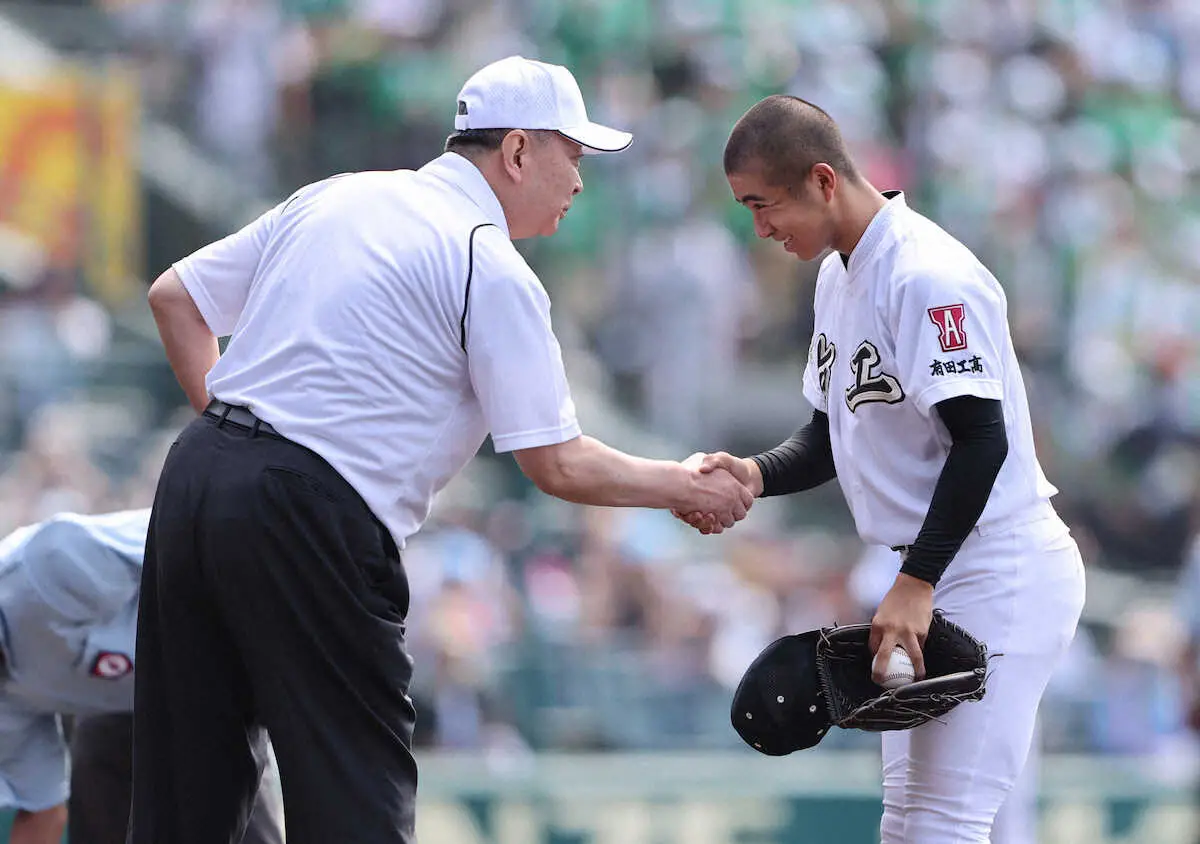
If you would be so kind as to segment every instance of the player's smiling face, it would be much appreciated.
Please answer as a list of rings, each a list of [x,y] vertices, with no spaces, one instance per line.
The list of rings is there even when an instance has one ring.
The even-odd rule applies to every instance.
[[[763,169],[759,167],[726,174],[736,200],[750,210],[753,216],[756,234],[762,238],[768,238],[781,242],[787,251],[806,261],[816,259],[829,247],[833,237],[833,222],[829,201],[831,194],[818,176],[818,165],[802,185],[792,188],[771,183],[765,176]]]

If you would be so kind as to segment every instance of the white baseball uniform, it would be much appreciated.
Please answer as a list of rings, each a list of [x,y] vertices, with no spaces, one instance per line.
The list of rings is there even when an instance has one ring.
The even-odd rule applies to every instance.
[[[985,699],[957,707],[943,722],[884,735],[882,844],[963,844],[988,842],[994,816],[1020,773],[1029,750],[1038,705],[1051,673],[1073,637],[1084,600],[1083,566],[1076,544],[1048,501],[1057,490],[1046,481],[1037,462],[1024,386],[1007,325],[1006,297],[998,282],[970,251],[935,224],[908,208],[902,194],[890,193],[887,205],[875,216],[847,261],[832,253],[821,265],[816,288],[814,339],[804,379],[804,396],[827,417],[836,473],[863,541],[895,547],[911,544],[921,529],[952,441],[933,405],[949,398],[971,396],[1002,401],[1009,450],[981,516],[935,589],[934,605],[987,644],[994,657]]]

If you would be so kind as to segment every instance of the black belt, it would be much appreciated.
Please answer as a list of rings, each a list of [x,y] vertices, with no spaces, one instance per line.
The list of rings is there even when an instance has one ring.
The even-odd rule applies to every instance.
[[[218,424],[230,424],[250,431],[254,434],[261,434],[281,439],[286,439],[274,429],[270,424],[259,419],[247,407],[227,404],[219,400],[213,399],[203,413],[218,420]]]

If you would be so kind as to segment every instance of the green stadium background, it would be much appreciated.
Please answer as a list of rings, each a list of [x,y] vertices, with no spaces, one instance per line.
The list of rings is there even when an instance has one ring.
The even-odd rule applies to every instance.
[[[1089,599],[1080,633],[1042,708],[1041,841],[1193,843],[1199,752],[1187,718],[1192,701],[1186,652],[1200,623],[1200,597],[1188,585],[1200,567],[1200,192],[1200,11],[1188,0],[345,0],[83,0],[0,3],[0,535],[61,509],[89,512],[148,505],[165,448],[188,417],[145,308],[145,286],[173,260],[244,223],[301,184],[341,171],[417,167],[440,152],[461,82],[482,63],[514,52],[571,66],[597,119],[635,131],[630,152],[584,163],[585,191],[555,238],[520,246],[546,283],[584,429],[632,452],[681,458],[696,450],[752,451],[775,444],[809,414],[798,385],[810,335],[814,270],[759,242],[721,177],[721,146],[734,119],[760,96],[782,90],[816,101],[842,123],[857,158],[876,185],[906,189],[910,202],[972,247],[1002,279],[1030,394],[1041,459],[1088,563]],[[737,530],[716,539],[691,536],[664,514],[581,509],[547,499],[488,449],[439,499],[431,522],[405,554],[414,589],[411,645],[417,661],[423,840],[487,844],[873,842],[878,818],[878,739],[836,731],[817,751],[777,760],[751,754],[727,726],[731,686],[759,648],[781,633],[868,618],[886,564],[857,540],[836,487],[760,506]]]

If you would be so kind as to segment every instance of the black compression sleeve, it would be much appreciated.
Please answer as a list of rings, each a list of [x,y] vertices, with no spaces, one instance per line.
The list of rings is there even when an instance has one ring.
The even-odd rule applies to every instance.
[[[828,415],[815,410],[809,423],[794,433],[789,439],[772,449],[752,457],[759,467],[763,478],[763,497],[774,496],[806,490],[827,482],[836,476],[830,439]]]
[[[918,535],[908,550],[900,571],[935,585],[982,514],[1008,450],[1008,444],[1001,401],[964,396],[945,400],[934,405],[952,438],[952,444],[937,482],[928,512]]]

